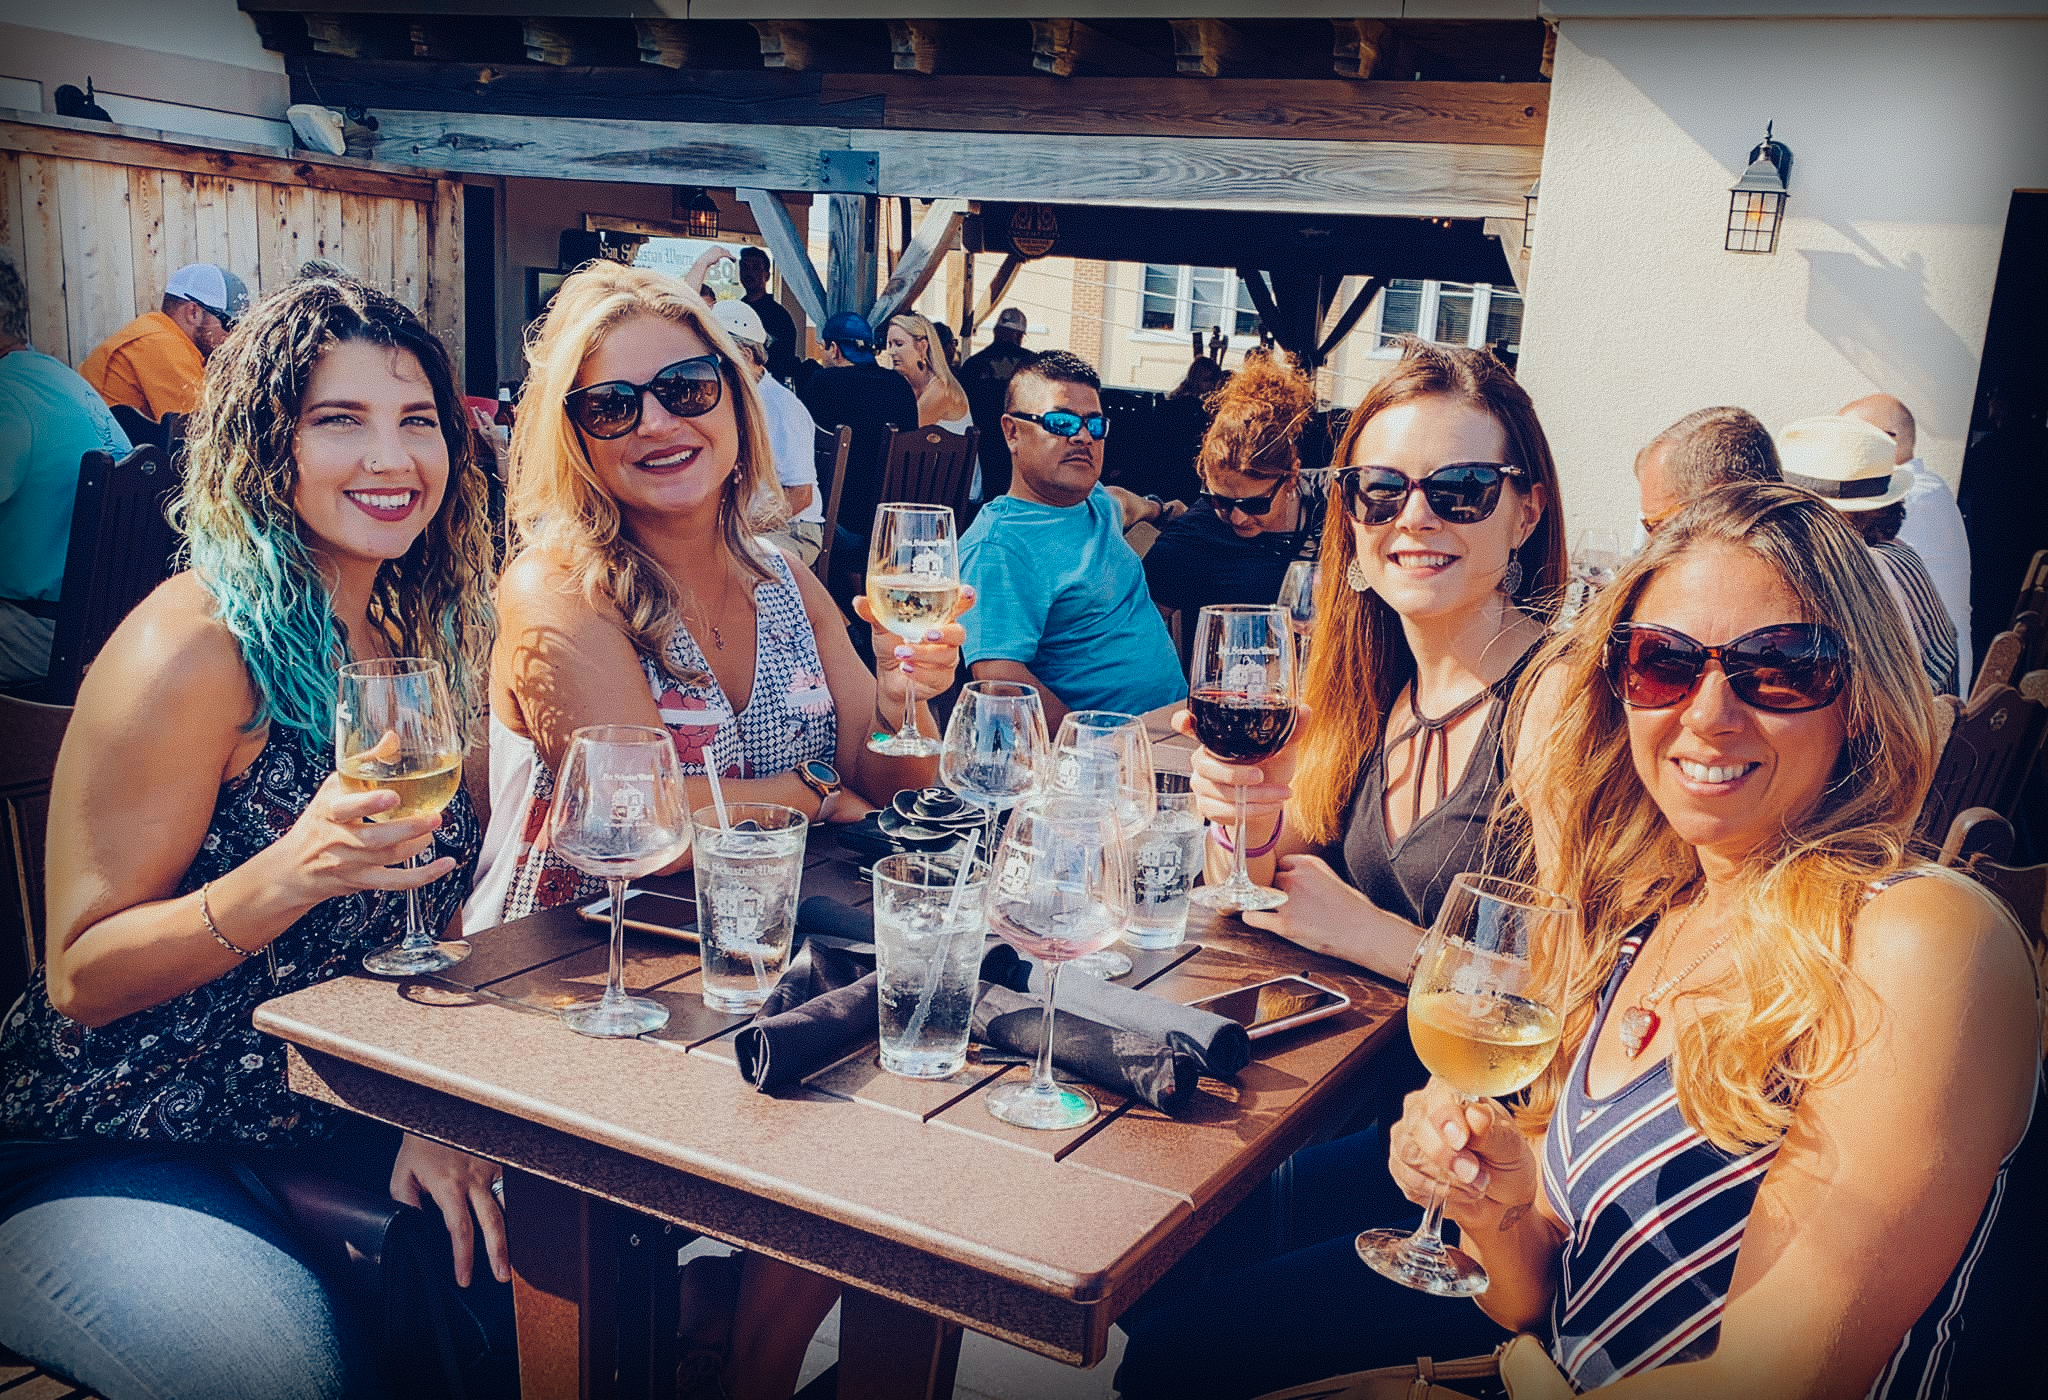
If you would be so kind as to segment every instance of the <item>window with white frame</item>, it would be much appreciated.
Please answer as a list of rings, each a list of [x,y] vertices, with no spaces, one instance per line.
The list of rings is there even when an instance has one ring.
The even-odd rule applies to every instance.
[[[1414,334],[1433,341],[1476,348],[1504,343],[1510,355],[1519,355],[1523,302],[1518,291],[1486,284],[1470,284],[1413,279],[1393,279],[1381,295],[1373,353],[1396,354],[1395,338]]]
[[[1140,326],[1144,331],[1184,334],[1197,330],[1205,335],[1220,325],[1231,336],[1250,337],[1258,335],[1261,322],[1248,287],[1232,270],[1149,264],[1144,266]]]

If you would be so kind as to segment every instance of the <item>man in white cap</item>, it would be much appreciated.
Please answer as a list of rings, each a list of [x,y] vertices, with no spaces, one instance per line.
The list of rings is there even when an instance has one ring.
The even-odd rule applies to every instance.
[[[235,322],[247,310],[250,299],[246,285],[235,274],[216,264],[196,263],[180,267],[170,278],[159,310],[140,315],[93,350],[78,371],[111,406],[126,405],[155,421],[167,412],[188,414],[196,408],[207,356],[227,337]]]
[[[805,405],[793,392],[767,372],[770,335],[756,311],[741,299],[720,300],[712,314],[742,354],[742,367],[754,383],[762,406],[775,471],[790,518],[784,528],[769,537],[810,566],[822,549],[824,515],[816,469],[815,442],[816,424]]]
[[[978,433],[982,501],[994,500],[1007,492],[1011,483],[1012,463],[1001,423],[1008,383],[1018,368],[1038,358],[1036,352],[1026,349],[1022,342],[1029,323],[1025,313],[1017,307],[1004,308],[995,321],[992,344],[964,361],[957,376],[966,393]]]
[[[1917,427],[1915,417],[1901,400],[1884,393],[1858,399],[1841,409],[1842,416],[1860,419],[1886,433],[1894,442],[1894,465],[1912,474],[1913,485],[1904,502],[1906,515],[1897,537],[1920,555],[1957,632],[1959,681],[1966,695],[1973,675],[1973,651],[1971,641],[1971,550],[1965,523],[1955,497],[1945,480],[1926,466],[1917,453]]]
[[[1896,537],[1906,514],[1905,501],[1913,485],[1912,472],[1895,468],[1892,436],[1857,417],[1834,416],[1804,419],[1785,426],[1776,437],[1784,483],[1821,495],[1860,534],[1880,565],[1879,571],[1895,601],[1935,694],[1960,695],[1957,632],[1919,554]]]

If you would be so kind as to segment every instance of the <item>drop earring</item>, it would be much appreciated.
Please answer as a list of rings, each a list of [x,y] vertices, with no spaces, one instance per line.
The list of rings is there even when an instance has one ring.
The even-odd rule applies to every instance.
[[[1371,592],[1371,585],[1359,558],[1355,557],[1347,566],[1344,577],[1346,583],[1354,591],[1362,594]]]
[[[1500,592],[1512,598],[1520,588],[1523,581],[1523,566],[1518,553],[1511,550],[1509,560],[1498,585]]]

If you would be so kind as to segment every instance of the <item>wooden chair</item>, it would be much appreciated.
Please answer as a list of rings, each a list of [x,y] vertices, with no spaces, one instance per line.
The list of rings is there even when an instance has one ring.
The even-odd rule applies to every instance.
[[[4,839],[0,839],[0,877],[6,880],[5,897],[0,899],[0,918],[7,925],[0,935],[0,1009],[12,1003],[41,963],[45,928],[44,890],[45,844],[52,776],[63,736],[72,714],[69,707],[50,706],[0,695],[0,730],[9,737],[0,748],[0,810],[4,810]]]
[[[165,422],[151,419],[138,410],[126,404],[111,405],[111,414],[128,439],[132,447],[155,446],[168,449],[169,439]]]
[[[165,513],[178,482],[164,449],[143,446],[117,462],[103,452],[86,453],[81,465],[49,671],[40,698],[47,704],[70,705],[87,666],[127,613],[172,573],[179,540]]]
[[[974,428],[958,435],[935,426],[910,429],[892,429],[885,447],[880,502],[948,506],[954,510],[956,521],[965,518],[978,434]]]
[[[2042,613],[2028,610],[2016,613],[2008,629],[1997,634],[1987,649],[1974,678],[1971,697],[1994,686],[2015,684],[2015,678],[2039,667],[2042,639],[2048,633]]]
[[[1983,807],[2009,818],[2048,726],[2048,671],[2036,671],[2022,678],[2019,690],[2002,684],[1975,693],[1956,721],[1940,752],[1936,772],[1915,830],[1919,838],[1928,844],[1944,837],[1957,817],[1970,808]]]
[[[842,425],[835,430],[816,429],[814,443],[818,489],[827,493],[821,548],[811,567],[820,581],[829,581],[829,572],[852,438],[852,427]]]
[[[2016,834],[2010,821],[1988,808],[1969,808],[1958,814],[1951,824],[1939,858],[1941,866],[1969,869],[1979,860],[2008,862],[2016,844]]]

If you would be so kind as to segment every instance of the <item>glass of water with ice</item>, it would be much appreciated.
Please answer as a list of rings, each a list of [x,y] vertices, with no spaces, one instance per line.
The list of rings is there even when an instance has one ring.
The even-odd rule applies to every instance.
[[[1202,868],[1204,827],[1185,773],[1163,771],[1156,774],[1156,811],[1149,825],[1132,840],[1133,915],[1123,941],[1143,949],[1174,948],[1184,941],[1190,902],[1189,893]]]
[[[882,859],[873,866],[874,928],[879,978],[881,1065],[887,1072],[919,1079],[945,1078],[964,1068],[987,925],[983,905],[986,863],[975,861],[964,884],[958,884],[960,851],[938,854],[899,854]]]
[[[703,999],[708,1008],[728,1013],[751,1014],[764,1002],[786,966],[792,942],[808,824],[803,814],[789,807],[763,803],[727,803],[723,825],[716,807],[698,810],[694,863]]]

